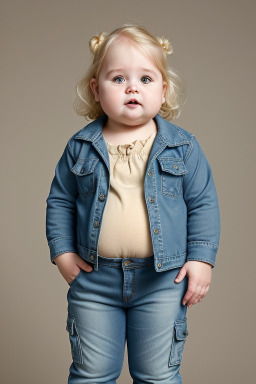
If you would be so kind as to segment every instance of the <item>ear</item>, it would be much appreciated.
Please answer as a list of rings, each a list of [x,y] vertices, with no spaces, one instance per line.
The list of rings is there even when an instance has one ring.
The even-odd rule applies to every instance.
[[[167,82],[165,81],[163,81],[163,85],[162,98],[162,105],[165,101],[165,98],[167,90]]]
[[[93,77],[90,81],[90,87],[95,97],[95,101],[98,102],[100,101],[99,96],[99,87],[97,83],[96,78]]]

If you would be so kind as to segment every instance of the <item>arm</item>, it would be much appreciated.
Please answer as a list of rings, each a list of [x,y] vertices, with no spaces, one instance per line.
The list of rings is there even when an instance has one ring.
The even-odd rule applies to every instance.
[[[192,148],[186,157],[185,162],[188,172],[184,177],[183,181],[184,197],[187,207],[187,226],[188,252],[187,261],[193,260],[202,261],[210,264],[214,267],[219,244],[221,224],[220,223],[220,215],[217,194],[210,165],[197,139],[193,135],[192,142]]]
[[[75,162],[71,152],[70,144],[68,142],[60,159],[57,164],[55,171],[55,175],[52,182],[49,195],[46,201],[47,205],[46,212],[46,236],[48,241],[48,245],[50,249],[50,256],[52,263],[56,265],[54,258],[63,253],[72,252],[77,253],[76,242],[76,204],[77,188],[75,176],[71,171],[71,169]]]
[[[184,199],[187,206],[187,237],[188,241],[187,245],[188,249],[187,261],[180,270],[174,282],[180,283],[187,274],[188,277],[188,289],[183,299],[183,306],[187,303],[189,308],[205,297],[208,292],[211,281],[211,274],[214,267],[219,244],[220,232],[221,227],[220,220],[220,215],[217,194],[210,165],[199,144],[194,135],[191,141],[193,145],[186,156],[185,162],[188,172],[184,177],[183,181]]]

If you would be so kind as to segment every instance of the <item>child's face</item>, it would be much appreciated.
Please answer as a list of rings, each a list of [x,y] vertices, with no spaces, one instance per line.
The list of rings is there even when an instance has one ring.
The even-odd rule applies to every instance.
[[[166,82],[163,82],[162,74],[155,66],[132,45],[129,40],[124,38],[113,43],[110,47],[103,61],[99,76],[99,80],[98,85],[95,78],[91,79],[90,86],[95,96],[95,100],[100,102],[102,108],[107,115],[109,122],[127,125],[134,125],[145,124],[159,112],[162,104],[165,100],[166,88]],[[133,98],[137,100],[140,104],[130,106],[126,103]]]

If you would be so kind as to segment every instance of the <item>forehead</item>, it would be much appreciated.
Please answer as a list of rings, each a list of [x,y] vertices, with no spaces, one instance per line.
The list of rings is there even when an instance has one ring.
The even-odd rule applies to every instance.
[[[102,64],[101,70],[107,71],[113,67],[118,68],[122,67],[137,68],[139,63],[139,67],[144,67],[153,69],[157,69],[151,58],[144,53],[140,49],[134,42],[127,38],[119,38],[119,37],[114,40],[108,49],[104,58]],[[154,47],[147,46],[147,49],[151,55],[157,54]]]

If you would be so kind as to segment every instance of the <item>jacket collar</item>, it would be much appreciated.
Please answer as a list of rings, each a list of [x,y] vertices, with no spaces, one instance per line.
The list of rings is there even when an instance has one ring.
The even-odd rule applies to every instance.
[[[189,141],[183,133],[180,127],[177,126],[168,121],[163,118],[158,114],[154,118],[157,124],[158,130],[157,134],[155,139],[158,139],[161,143],[161,145],[170,147],[177,146],[185,144],[189,144]],[[102,129],[104,125],[108,118],[105,113],[97,119],[93,121],[80,130],[74,137],[76,139],[80,139],[88,141],[95,142],[103,138]]]

